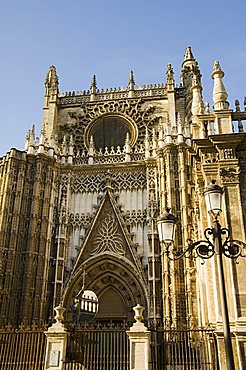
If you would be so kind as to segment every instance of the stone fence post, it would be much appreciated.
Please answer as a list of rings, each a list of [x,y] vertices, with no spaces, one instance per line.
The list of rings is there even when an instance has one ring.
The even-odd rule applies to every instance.
[[[45,333],[47,340],[46,354],[45,361],[45,365],[44,369],[53,370],[63,370],[64,368],[63,363],[65,359],[66,351],[67,339],[68,333],[62,321],[64,320],[63,314],[66,308],[59,306],[54,309],[56,313],[55,319],[56,321]]]
[[[150,358],[149,354],[150,352],[150,334],[151,334],[142,322],[143,318],[142,313],[145,308],[138,304],[132,309],[136,312],[134,317],[136,321],[127,333],[130,341],[130,370],[149,370],[150,368],[149,362]]]

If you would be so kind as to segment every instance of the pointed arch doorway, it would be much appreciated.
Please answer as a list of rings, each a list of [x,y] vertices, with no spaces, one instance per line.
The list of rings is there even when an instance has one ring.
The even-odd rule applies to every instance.
[[[110,253],[104,253],[87,261],[79,267],[70,279],[64,291],[64,295],[63,304],[67,311],[68,321],[73,320],[70,313],[76,294],[80,291],[84,284],[85,289],[93,291],[97,295],[99,304],[98,312],[94,319],[97,321],[133,321],[133,312],[132,308],[139,303],[147,308],[147,290],[146,285],[141,276],[133,264],[126,258],[122,256],[120,258]]]

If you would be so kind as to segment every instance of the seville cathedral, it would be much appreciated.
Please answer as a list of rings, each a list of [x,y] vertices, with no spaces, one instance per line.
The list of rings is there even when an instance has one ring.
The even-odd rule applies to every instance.
[[[222,212],[219,217],[221,225],[229,229],[233,239],[245,242],[246,212],[246,135],[243,122],[246,118],[246,98],[241,109],[239,100],[235,100],[235,110],[230,108],[226,88],[223,82],[224,71],[217,60],[211,68],[214,86],[211,98],[212,106],[203,101],[201,75],[198,63],[188,46],[183,60],[179,79],[175,81],[172,67],[170,63],[160,84],[136,85],[132,70],[126,87],[98,89],[95,75],[88,91],[60,92],[56,68],[51,65],[46,76],[42,128],[37,138],[34,126],[27,133],[24,150],[12,149],[1,158],[0,183],[0,328],[9,323],[16,326],[23,322],[49,322],[53,319],[54,308],[60,304],[64,307],[66,320],[72,321],[75,301],[81,291],[92,290],[98,298],[98,310],[95,320],[102,322],[132,321],[134,314],[132,308],[138,304],[143,305],[146,326],[162,326],[167,329],[192,330],[204,328],[214,330],[218,339],[218,352],[223,351],[223,335],[220,291],[216,258],[194,258],[169,259],[164,245],[159,242],[156,219],[169,207],[177,219],[174,246],[181,253],[192,243],[204,239],[204,231],[213,224],[205,204],[204,191],[213,179],[223,188]],[[238,369],[246,369],[246,260],[240,257],[236,260],[223,257],[227,301],[233,349]]]

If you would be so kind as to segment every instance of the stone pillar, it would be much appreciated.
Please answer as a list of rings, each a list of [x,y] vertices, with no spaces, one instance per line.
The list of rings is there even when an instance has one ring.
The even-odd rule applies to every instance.
[[[137,306],[133,308],[135,312],[135,316],[134,317],[136,321],[127,333],[130,341],[130,370],[149,370],[150,368],[149,360],[150,344],[150,332],[141,321],[143,320],[142,311],[143,313],[144,308],[138,304]]]
[[[68,333],[64,325],[62,322],[64,318],[63,315],[65,308],[59,306],[55,308],[56,314],[55,318],[56,322],[45,332],[47,339],[47,345],[46,352],[45,365],[44,369],[55,370],[63,370],[64,368],[63,361],[64,363],[66,352],[67,339]]]

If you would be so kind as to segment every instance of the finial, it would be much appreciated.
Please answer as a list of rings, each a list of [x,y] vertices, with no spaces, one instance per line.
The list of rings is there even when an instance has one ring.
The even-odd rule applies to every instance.
[[[214,63],[213,70],[213,72],[221,72],[221,77],[225,76],[224,75],[224,73],[221,68],[219,61],[216,60]]]
[[[171,64],[168,64],[167,67],[166,76],[166,80],[167,88],[170,90],[174,89],[174,74],[173,69]]]
[[[133,76],[133,72],[131,69],[130,73],[129,82],[129,87],[132,86],[136,85],[135,84],[134,75]]]
[[[190,46],[189,45],[186,49],[184,57],[184,61],[192,60],[196,60],[195,59],[194,57]]]
[[[204,105],[203,100],[201,103],[200,101],[198,114],[202,114],[200,115],[204,114]]]
[[[227,100],[228,96],[224,85],[222,79],[224,77],[224,73],[221,68],[219,61],[216,60],[214,63],[213,70],[211,76],[214,80],[213,97],[214,106],[214,110],[225,110],[229,109],[229,104]]]
[[[210,106],[208,101],[206,101],[205,106],[205,114],[210,114]]]
[[[236,111],[239,112],[240,112],[240,103],[238,99],[236,99],[235,102]]]
[[[134,88],[135,84],[133,72],[131,69],[130,74],[128,86],[129,90],[128,96],[129,98],[133,98],[135,95]]]
[[[55,66],[53,65],[51,66],[50,66],[46,76],[46,83],[57,83],[58,85],[58,78]]]
[[[91,81],[91,88],[95,87],[96,89],[97,85],[96,80],[96,75],[94,74]]]
[[[94,74],[91,81],[90,94],[90,101],[95,101],[96,99],[96,92],[97,88],[96,77]]]
[[[139,304],[136,305],[138,306],[133,307],[133,309],[135,313],[134,319],[135,319],[137,323],[142,323],[140,322],[144,319],[143,316],[143,312],[145,308]]]

